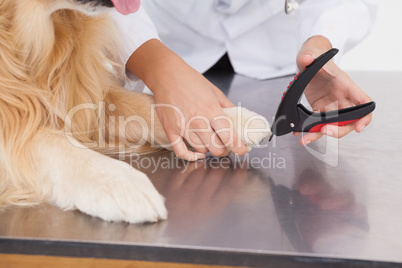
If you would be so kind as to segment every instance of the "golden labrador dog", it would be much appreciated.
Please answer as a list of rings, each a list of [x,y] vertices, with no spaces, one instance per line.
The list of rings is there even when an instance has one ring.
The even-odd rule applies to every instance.
[[[118,61],[119,49],[119,39],[115,25],[107,14],[114,7],[123,14],[137,8],[139,0],[0,0],[0,206],[5,207],[12,205],[29,206],[45,201],[66,210],[77,209],[87,214],[111,221],[123,221],[131,223],[152,222],[167,218],[163,197],[159,194],[145,174],[133,168],[128,164],[105,155],[118,153],[122,151],[140,153],[151,151],[156,147],[165,147],[169,142],[159,121],[152,116],[153,96],[129,91],[122,87],[124,68]],[[259,115],[236,107],[224,110],[235,126],[240,122],[235,131],[239,132],[248,119]],[[249,145],[256,144],[270,134],[266,131],[252,134],[249,139],[241,138]],[[267,129],[268,122],[260,116],[261,120],[253,121],[254,128]],[[242,110],[240,120],[236,115]]]

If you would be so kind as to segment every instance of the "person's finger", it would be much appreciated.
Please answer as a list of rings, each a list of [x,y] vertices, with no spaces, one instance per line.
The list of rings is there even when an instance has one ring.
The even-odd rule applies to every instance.
[[[352,89],[350,90],[349,97],[350,100],[353,105],[360,105],[366,103],[373,101],[372,100],[363,90],[351,81],[352,80],[348,77],[350,80],[352,84]],[[356,122],[355,127],[356,132],[361,132],[365,127],[371,123],[372,117],[372,113],[370,113]]]
[[[316,57],[314,56],[312,52],[308,51],[304,51],[300,53],[298,62],[298,66],[300,70],[309,65],[314,61]]]
[[[328,124],[321,128],[320,132],[309,133],[303,134],[300,140],[300,144],[304,146],[316,141],[324,135],[330,136],[336,138],[341,138],[345,136],[354,130],[356,130],[356,132],[360,132],[371,122],[372,116],[371,114],[368,115],[353,123],[343,126],[339,126]],[[302,133],[298,132],[293,132],[294,136],[298,136]]]
[[[172,132],[167,132],[167,135],[172,147],[173,152],[179,157],[185,160],[190,161],[195,161],[200,159],[205,158],[205,154],[196,152],[189,151],[181,136]]]
[[[207,153],[208,151],[207,147],[204,144],[200,138],[197,133],[188,131],[185,138],[188,143],[192,148],[198,152],[203,153]]]
[[[353,123],[343,126],[339,126],[328,124],[322,127],[320,131],[321,132],[316,132],[304,134],[300,140],[300,144],[304,146],[316,141],[324,135],[325,135],[336,138],[341,138],[345,136],[349,133],[353,131],[355,127],[355,123]]]
[[[324,126],[321,130],[321,133],[324,135],[330,136],[336,138],[341,138],[345,136],[351,132],[355,129],[355,123],[353,123],[343,126],[338,126],[329,124]]]
[[[371,113],[357,121],[355,127],[355,131],[359,133],[371,123],[372,117],[372,113]]]
[[[298,54],[296,58],[296,61],[299,69],[301,69],[306,66],[312,63],[312,61],[320,55],[329,50],[332,46],[328,39],[324,37],[320,36],[313,36],[304,42],[300,49]]]
[[[354,130],[356,130],[356,132],[361,132],[371,121],[372,115],[370,114],[353,123],[343,126],[330,125],[330,124],[327,125],[322,128],[321,131],[322,134],[337,138],[341,138],[345,136]]]
[[[212,119],[211,124],[219,138],[222,142],[229,150],[235,154],[240,155],[244,155],[250,150],[241,140],[235,129],[231,120],[227,115],[222,115],[216,117]]]
[[[230,150],[228,150],[228,149],[220,139],[218,135],[214,132],[212,131],[206,133],[206,132],[199,134],[200,139],[203,141],[207,148],[210,153],[214,156],[221,157],[226,156],[230,154]]]
[[[300,139],[300,144],[304,146],[305,146],[311,143],[316,141],[324,135],[320,132],[313,132],[311,133],[303,133],[302,137]]]
[[[202,120],[195,120],[190,123],[191,130],[197,133],[197,134],[201,141],[212,155],[219,157],[225,156],[229,155],[229,151],[211,126],[211,124],[206,117]]]

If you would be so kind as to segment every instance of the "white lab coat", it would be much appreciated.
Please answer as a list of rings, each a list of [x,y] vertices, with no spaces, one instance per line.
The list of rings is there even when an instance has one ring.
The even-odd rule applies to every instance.
[[[227,52],[236,73],[259,79],[266,79],[291,74],[296,71],[295,59],[300,46],[310,37],[316,35],[322,35],[328,38],[333,46],[341,50],[337,58],[362,40],[369,32],[373,24],[378,0],[306,0],[300,4],[299,9],[291,15],[286,15],[284,11],[284,0],[143,0],[142,5],[154,23],[161,39],[166,45],[178,54],[188,63],[200,72],[205,72],[221,58]],[[124,18],[120,15],[114,16],[122,37],[124,50],[122,60],[128,59],[131,54],[141,43],[157,36],[143,9]],[[134,33],[133,25],[141,29],[141,34]]]
[[[116,26],[120,39],[121,44],[120,63],[124,66],[128,61],[133,52],[143,44],[151,39],[159,39],[157,31],[153,23],[141,5],[139,10],[133,14],[125,15],[120,14],[114,9],[111,10],[109,14]],[[125,83],[124,87],[127,89],[140,92],[144,90],[145,86],[143,82],[139,80],[136,76],[131,74],[127,69]],[[151,91],[147,90],[148,94]]]

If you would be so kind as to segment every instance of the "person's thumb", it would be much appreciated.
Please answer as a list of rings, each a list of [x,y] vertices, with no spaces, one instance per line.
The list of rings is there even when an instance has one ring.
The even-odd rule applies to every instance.
[[[309,65],[315,60],[316,56],[313,55],[308,53],[303,54],[300,58],[300,64],[302,67],[303,68]]]
[[[299,52],[297,59],[297,65],[299,69],[300,70],[301,70],[305,67],[311,64],[317,56],[313,52],[308,50],[309,51],[303,51],[303,50]]]

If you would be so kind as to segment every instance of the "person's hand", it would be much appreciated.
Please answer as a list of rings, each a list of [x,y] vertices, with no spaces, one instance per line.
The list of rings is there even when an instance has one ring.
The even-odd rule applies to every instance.
[[[153,39],[144,44],[134,52],[127,65],[130,70],[145,82],[154,93],[156,106],[156,111],[169,140],[176,155],[187,160],[194,161],[205,157],[205,153],[210,152],[215,156],[225,156],[231,152],[242,155],[248,152],[248,148],[242,143],[235,131],[230,130],[230,125],[222,109],[234,106],[225,96],[222,92],[200,74],[188,65],[178,56],[163,45],[160,41]],[[188,150],[185,141],[194,148],[195,152]]]
[[[154,90],[155,100],[156,104],[165,104],[156,109],[159,118],[172,145],[172,148],[176,155],[184,159],[190,160],[194,160],[205,157],[205,153],[209,151],[216,156],[223,156],[228,155],[231,151],[242,154],[248,151],[242,143],[233,142],[238,138],[231,139],[229,131],[224,131],[230,128],[228,120],[218,118],[225,115],[222,109],[234,106],[223,94],[220,90],[213,85],[199,73],[188,66],[179,62],[177,65],[171,67],[171,71],[167,70],[159,77],[163,82]],[[191,152],[183,141],[186,140],[198,153]]]
[[[313,110],[321,112],[340,109],[369,102],[372,100],[360,87],[356,85],[348,75],[344,72],[331,60],[319,71],[306,88],[304,93]],[[323,127],[320,132],[314,133],[305,133],[300,140],[301,145],[306,145],[317,140],[324,135],[341,138],[354,130],[360,132],[371,122],[372,114],[370,114],[349,125],[339,127],[334,125],[327,125]],[[331,44],[325,37],[319,36],[314,36],[305,42],[298,54],[297,59],[297,65],[300,70],[312,63],[315,58],[332,48]],[[296,132],[293,135],[298,136],[301,134]]]

